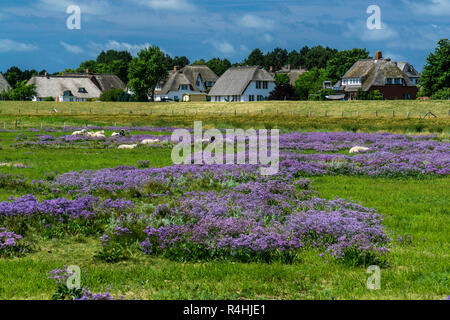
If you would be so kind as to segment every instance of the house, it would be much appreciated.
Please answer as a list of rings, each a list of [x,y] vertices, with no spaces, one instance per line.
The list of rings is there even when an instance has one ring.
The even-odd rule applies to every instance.
[[[186,66],[180,70],[176,67],[170,73],[166,81],[155,88],[155,101],[160,101],[166,99],[170,99],[176,101],[180,101],[185,93],[189,94],[200,93],[207,93],[214,85],[218,78],[218,77],[207,65],[192,65],[190,66]]]
[[[0,93],[4,92],[2,91],[6,91],[10,89],[11,89],[11,87],[7,80],[5,78],[1,72],[0,75]]]
[[[35,76],[30,79],[28,84],[34,84],[36,87],[36,95],[33,99],[33,101],[44,101],[46,98],[51,97],[60,102],[83,102],[92,99],[98,99],[101,94],[112,89],[120,89],[125,90],[125,84],[116,75],[110,74],[93,74],[88,72],[86,74],[72,73],[66,73],[61,76],[51,76],[47,74],[42,76]]]
[[[219,78],[214,86],[209,93],[212,102],[235,102],[258,101],[263,101],[268,99],[269,95],[275,88],[275,83],[274,79],[270,73],[260,67],[234,67],[229,69]]]
[[[364,59],[356,62],[333,88],[339,93],[345,94],[345,100],[352,100],[357,99],[357,93],[360,89],[367,92],[378,90],[386,100],[403,99],[416,99],[418,89],[407,74],[399,68],[397,64],[388,58],[384,59],[381,52],[377,51],[374,59]]]
[[[398,62],[396,63],[400,70],[401,70],[410,78],[413,83],[413,84],[417,86],[421,75],[420,74],[414,67],[407,62]]]
[[[300,76],[301,75],[307,72],[307,70],[301,68],[297,69],[292,68],[292,66],[291,65],[287,65],[280,70],[274,73],[273,72],[272,68],[271,67],[270,73],[274,76],[277,74],[287,74],[289,78],[290,82],[291,85],[294,86],[296,81]]]

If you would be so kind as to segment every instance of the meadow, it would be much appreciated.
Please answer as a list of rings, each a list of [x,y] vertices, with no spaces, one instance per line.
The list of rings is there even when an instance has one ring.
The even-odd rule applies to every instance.
[[[86,271],[81,283],[93,292],[108,292],[114,297],[130,299],[445,299],[450,293],[450,248],[449,185],[449,102],[435,101],[383,101],[347,103],[290,102],[247,104],[117,104],[95,103],[72,104],[0,102],[0,159],[0,196],[0,226],[25,237],[17,240],[25,249],[0,256],[0,299],[51,299],[58,285],[48,278],[49,271],[76,264]],[[204,121],[206,127],[231,128],[280,128],[282,133],[282,176],[264,181],[249,169],[232,168],[226,172],[217,167],[185,170],[171,168],[171,146],[165,144],[128,150],[117,150],[117,145],[146,137],[167,139],[173,127],[192,127],[194,119]],[[73,127],[83,127],[87,123],[93,130],[104,129],[108,138],[115,129],[128,126],[131,136],[117,140],[68,139]],[[381,290],[369,290],[365,284],[369,276],[366,271],[369,264],[381,265]],[[327,220],[329,215],[357,238],[362,236],[361,243],[342,239],[341,229],[331,228],[324,233],[314,222],[335,225]],[[179,225],[186,234],[195,234],[197,226],[213,226],[206,239],[193,240],[176,233]],[[308,217],[318,217],[304,231],[295,229],[299,243],[282,238],[287,229],[306,223]],[[347,151],[355,143],[366,144],[372,149],[370,153],[352,156]],[[223,225],[218,212],[223,199],[231,201],[233,210],[224,213],[229,224]],[[248,234],[232,224],[239,218],[258,238],[248,245]],[[366,218],[372,229],[364,224],[356,228],[347,218],[356,214]],[[61,212],[51,212],[55,207],[73,210],[68,219],[57,220]],[[233,239],[217,232],[217,227],[233,229]],[[264,219],[263,229],[251,223]],[[429,110],[438,117],[422,118]],[[130,211],[138,218],[124,219]],[[17,199],[34,193],[36,199],[29,198]],[[173,235],[166,239],[161,230]],[[79,193],[89,198],[79,201]]]

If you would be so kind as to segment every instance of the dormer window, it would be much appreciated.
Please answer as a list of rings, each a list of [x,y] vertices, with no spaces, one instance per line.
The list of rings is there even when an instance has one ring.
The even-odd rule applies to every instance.
[[[181,86],[180,84],[180,89],[183,90],[189,90],[189,85],[183,84]]]
[[[68,90],[66,91],[64,91],[64,96],[68,97],[73,96],[72,92]]]
[[[88,93],[86,89],[82,87],[83,88],[79,88],[78,93]]]

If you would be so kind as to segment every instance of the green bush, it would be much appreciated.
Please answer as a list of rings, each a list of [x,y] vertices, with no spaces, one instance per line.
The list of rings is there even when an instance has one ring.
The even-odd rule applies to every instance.
[[[450,100],[450,88],[443,88],[443,89],[436,91],[430,98],[434,100]]]
[[[104,92],[100,97],[100,101],[107,102],[114,102],[118,101],[119,97],[120,94],[124,92],[123,91],[122,89],[111,89],[111,90]]]

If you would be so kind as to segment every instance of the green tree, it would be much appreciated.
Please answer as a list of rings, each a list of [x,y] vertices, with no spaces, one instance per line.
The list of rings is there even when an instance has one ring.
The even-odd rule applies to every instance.
[[[4,97],[8,98],[5,100],[22,101],[31,101],[32,99],[36,94],[35,86],[34,84],[28,85],[27,84],[28,80],[24,80],[16,84],[16,87],[7,91]]]
[[[148,95],[149,93],[153,101],[154,99],[154,93],[156,85],[165,80],[168,75],[167,67],[165,63],[166,61],[164,54],[157,45],[141,50],[138,54],[138,56],[131,61],[129,67],[129,81],[128,85],[134,93],[138,101],[148,101]]]
[[[285,85],[290,84],[290,79],[287,73],[279,73],[274,76],[275,84],[279,86],[280,85]]]
[[[423,72],[419,82],[423,89],[425,94],[429,96],[444,88],[450,88],[450,41],[447,39],[443,39],[438,42],[438,47],[427,57]]]
[[[280,69],[287,64],[288,60],[288,53],[286,49],[276,48],[271,52],[268,52],[265,57],[264,60],[264,67],[269,70],[271,66],[273,69],[275,71],[281,70]]]
[[[327,47],[325,48],[321,46],[316,46],[308,50],[306,57],[305,66],[309,71],[313,68],[325,69],[327,66],[327,62],[335,56],[338,51],[338,50]]]
[[[308,100],[310,94],[316,94],[323,86],[323,82],[326,78],[326,72],[324,69],[314,68],[309,71],[299,76],[295,83],[294,88],[295,86],[296,95],[302,100]]]
[[[35,70],[26,70],[22,71],[19,67],[14,66],[10,68],[9,68],[4,75],[6,79],[12,87],[12,88],[16,88],[21,82],[30,80],[33,76],[38,75],[38,72]]]
[[[326,69],[327,71],[327,76],[328,80],[331,80],[333,84],[337,82],[353,65],[356,61],[363,59],[369,59],[369,52],[365,49],[361,49],[353,48],[355,49],[339,51],[334,56],[334,57],[328,60]]]
[[[430,98],[434,100],[450,100],[450,88],[444,88],[435,92]]]
[[[245,65],[250,66],[264,66],[265,61],[265,57],[263,53],[260,49],[256,48],[250,53],[248,57],[244,62]]]
[[[228,70],[231,66],[231,62],[227,59],[214,58],[210,60],[205,64],[210,68],[210,69],[216,73],[219,77]]]

